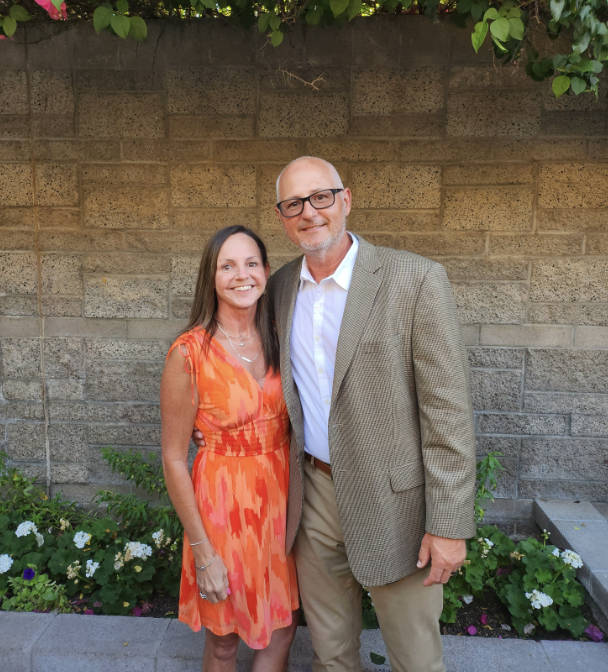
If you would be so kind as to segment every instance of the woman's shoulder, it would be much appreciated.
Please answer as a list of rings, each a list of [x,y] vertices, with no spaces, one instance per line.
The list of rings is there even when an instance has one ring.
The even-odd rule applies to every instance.
[[[198,326],[181,333],[173,342],[169,349],[169,354],[178,346],[182,346],[187,350],[190,355],[199,355],[204,347],[208,336],[207,331],[202,326]]]

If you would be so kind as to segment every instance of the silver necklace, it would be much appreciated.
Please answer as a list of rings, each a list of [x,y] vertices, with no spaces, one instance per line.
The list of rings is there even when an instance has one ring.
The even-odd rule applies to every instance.
[[[218,327],[222,333],[226,336],[235,354],[241,359],[249,363],[253,363],[259,355],[262,349],[262,344],[260,344],[260,348],[254,357],[250,359],[243,356],[236,350],[232,341],[230,337],[222,328],[218,321]],[[239,344],[240,345],[245,345],[243,343]]]
[[[223,334],[229,339],[234,338],[240,340],[241,342],[236,344],[242,347],[247,343],[252,342],[260,336],[256,333],[250,336],[242,337],[234,335],[230,335],[225,331],[217,321],[218,327]]]

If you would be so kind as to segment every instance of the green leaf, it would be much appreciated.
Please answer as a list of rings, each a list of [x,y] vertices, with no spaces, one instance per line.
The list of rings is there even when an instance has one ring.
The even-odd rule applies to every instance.
[[[461,0],[459,1],[457,6],[457,10],[459,14],[465,14],[471,11],[472,0]]]
[[[17,22],[12,16],[8,16],[4,18],[3,25],[4,34],[8,37],[12,36],[15,32],[17,27]]]
[[[313,9],[308,11],[305,16],[307,24],[313,26],[318,24],[322,17],[324,12],[323,8],[320,4]]]
[[[484,21],[493,20],[497,20],[501,17],[500,16],[498,12],[495,8],[489,8],[485,13],[483,19]]]
[[[129,36],[135,40],[139,42],[144,41],[147,36],[147,26],[145,22],[140,16],[129,17],[130,25]]]
[[[523,40],[525,28],[523,22],[520,18],[508,18],[509,26],[509,34],[515,39],[520,41]]]
[[[108,8],[104,6],[98,6],[94,12],[93,17],[93,22],[95,30],[99,34],[102,29],[106,28],[110,25],[113,15],[113,10]]]
[[[370,658],[373,663],[377,665],[383,665],[386,661],[386,657],[380,655],[373,652],[370,652]]]
[[[487,22],[480,22],[475,25],[473,33],[471,37],[473,46],[476,52],[478,52],[482,45],[486,37],[489,28]]]
[[[483,13],[484,9],[487,5],[481,4],[473,4],[471,7],[471,17],[474,21],[478,21],[480,20]]]
[[[278,47],[282,42],[284,38],[284,34],[280,30],[276,30],[272,32],[270,36],[271,42],[274,47]]]
[[[568,61],[568,60],[567,56],[559,54],[556,54],[553,58],[552,60],[553,66],[555,69],[563,67]]]
[[[551,572],[546,569],[540,569],[536,570],[535,576],[538,581],[542,584],[550,582],[552,578]]]
[[[505,18],[500,18],[490,23],[490,30],[493,36],[498,40],[502,42],[507,41],[509,34],[509,21]]]
[[[26,9],[19,5],[12,5],[9,11],[9,15],[17,21],[25,22],[31,20],[32,16]]]
[[[202,4],[207,8],[213,10],[217,9],[217,3],[213,0],[201,0]]]
[[[573,77],[571,80],[571,87],[573,92],[578,95],[586,90],[587,86],[586,81],[578,77]]]
[[[567,92],[570,86],[570,79],[567,75],[562,75],[557,77],[553,80],[552,89],[556,97],[559,97],[566,92]]]
[[[550,607],[547,607],[542,609],[541,613],[539,614],[538,619],[539,623],[549,631],[553,631],[557,628],[558,624],[558,620],[556,612]]]
[[[61,9],[61,4],[62,4],[64,0],[51,0],[52,3],[58,11],[59,10]]]
[[[362,0],[350,0],[350,2],[347,13],[348,20],[350,21],[360,14],[362,7]]]
[[[550,0],[550,10],[554,20],[559,21],[563,11],[565,4],[565,0]]]
[[[330,7],[333,14],[336,17],[343,13],[347,9],[349,4],[349,0],[330,0]]]
[[[261,33],[265,33],[268,28],[271,14],[267,13],[261,13],[258,18],[258,28]]]
[[[270,14],[269,25],[270,29],[273,31],[277,31],[279,28],[281,24],[281,18],[273,14]]]
[[[131,24],[129,18],[124,16],[115,14],[112,18],[110,24],[112,28],[116,33],[119,36],[125,39],[129,33]]]
[[[125,14],[128,12],[129,8],[129,4],[127,0],[117,0],[116,5],[117,11],[121,13],[121,14]]]

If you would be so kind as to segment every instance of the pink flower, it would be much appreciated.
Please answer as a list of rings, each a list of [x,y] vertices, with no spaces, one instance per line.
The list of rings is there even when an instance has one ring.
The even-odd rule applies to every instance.
[[[487,625],[488,621],[488,617],[485,613],[480,616],[479,620],[483,625]]]
[[[94,615],[94,613],[93,609],[89,609],[91,608],[87,609],[84,612],[85,615]]]
[[[154,605],[151,603],[144,602],[141,607],[141,611],[144,615],[148,613],[152,610]]]
[[[530,623],[529,623],[525,625],[523,629],[524,634],[532,634],[534,631],[536,626],[534,624]]]
[[[142,609],[138,607],[134,607],[131,612],[131,615],[136,617],[140,617],[142,613]]]
[[[62,18],[67,19],[66,3],[64,1],[61,5],[61,14],[59,11],[52,3],[51,0],[35,0],[35,2],[48,12],[49,16],[54,20],[58,20]]]
[[[102,607],[102,603],[98,601],[97,601],[92,605],[96,608],[100,608]]]
[[[587,627],[584,632],[595,642],[599,642],[603,640],[604,635],[602,631],[595,625],[592,624]]]
[[[473,636],[477,634],[477,632],[478,632],[476,627],[472,625],[470,625],[466,630],[467,633],[471,636]]]

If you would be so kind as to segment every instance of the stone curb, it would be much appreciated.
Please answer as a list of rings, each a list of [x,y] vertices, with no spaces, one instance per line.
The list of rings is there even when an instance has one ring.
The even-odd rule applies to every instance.
[[[538,525],[550,533],[550,541],[557,546],[572,549],[581,556],[584,566],[577,571],[577,576],[605,618],[608,619],[608,521],[591,503],[584,501],[579,502],[560,500],[535,500],[535,519]]]
[[[0,672],[146,672],[200,672],[205,634],[192,632],[188,626],[175,620],[106,616],[91,616],[0,612]],[[598,672],[608,672],[608,643],[594,643],[488,639],[469,637],[443,636],[447,672]],[[307,628],[300,627],[291,650],[289,672],[311,672],[312,651]],[[361,640],[361,658],[364,672],[388,672],[388,665],[374,665],[370,659],[370,651],[386,657],[386,651],[379,631],[364,631]],[[244,672],[250,669],[253,651],[242,644],[239,653],[237,671]]]

